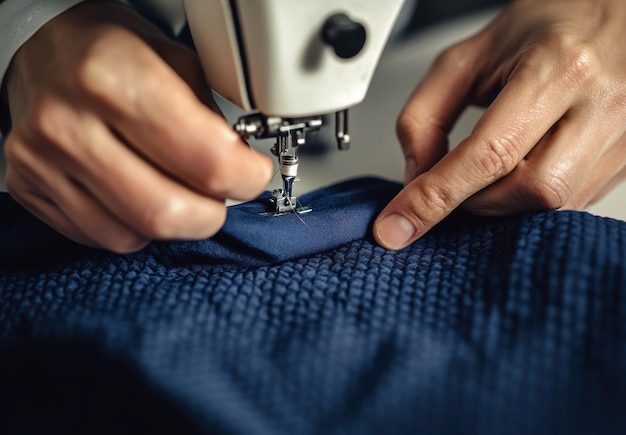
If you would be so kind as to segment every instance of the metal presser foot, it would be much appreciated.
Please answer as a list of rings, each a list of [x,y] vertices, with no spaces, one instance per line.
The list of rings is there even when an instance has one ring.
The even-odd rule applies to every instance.
[[[244,140],[253,137],[258,139],[269,138],[276,138],[275,146],[270,150],[278,159],[279,167],[283,181],[283,187],[272,191],[272,197],[269,202],[269,210],[261,215],[278,216],[290,213],[303,214],[313,210],[309,207],[297,207],[297,199],[293,194],[293,183],[297,180],[298,164],[298,158],[295,151],[299,145],[303,145],[306,141],[305,137],[307,133],[320,130],[322,123],[322,116],[316,116],[297,118],[284,118],[276,116],[266,116],[260,113],[254,113],[239,118],[234,128]],[[351,139],[348,133],[348,109],[336,113],[336,136],[338,148],[343,151],[349,149]]]
[[[297,207],[297,199],[293,194],[293,182],[297,179],[298,159],[295,155],[284,155],[279,157],[279,163],[281,174],[283,181],[283,188],[274,190],[270,199],[270,211],[261,214],[266,215],[278,216],[289,213],[294,213],[301,214],[310,212],[313,209],[309,207]]]
[[[260,112],[240,117],[234,127],[243,139],[254,137],[258,139],[269,138],[275,138],[276,142],[271,151],[278,159],[279,167],[283,181],[283,188],[274,190],[269,203],[269,210],[261,215],[277,216],[292,213],[300,214],[312,211],[311,207],[297,207],[297,199],[293,194],[293,183],[297,180],[298,164],[298,158],[296,154],[296,147],[305,144],[305,137],[306,133],[319,130],[322,125],[321,116],[317,116],[301,118],[285,118],[274,116],[264,116]]]

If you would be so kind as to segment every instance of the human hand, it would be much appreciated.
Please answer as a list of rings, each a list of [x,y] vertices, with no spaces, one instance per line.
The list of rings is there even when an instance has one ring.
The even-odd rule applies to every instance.
[[[602,196],[626,177],[626,3],[622,0],[516,0],[481,32],[443,52],[418,86],[398,118],[397,130],[406,160],[405,187],[380,214],[375,223],[374,236],[381,245],[390,249],[399,249],[415,241],[459,206],[480,215],[504,215],[551,209],[581,209]],[[489,106],[470,135],[447,154],[447,136],[462,111],[470,104]]]
[[[7,167],[6,184],[11,195],[26,208],[54,228],[77,242],[118,252],[138,250],[154,239],[193,239],[209,237],[219,230],[226,217],[225,198],[244,200],[255,197],[264,189],[272,174],[272,162],[243,143],[221,116],[203,77],[198,58],[193,52],[171,41],[155,27],[125,6],[109,2],[84,2],[49,22],[17,52],[7,76],[7,93],[13,125],[5,144]]]

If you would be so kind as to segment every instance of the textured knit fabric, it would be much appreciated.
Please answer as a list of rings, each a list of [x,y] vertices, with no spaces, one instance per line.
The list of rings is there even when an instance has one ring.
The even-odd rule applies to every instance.
[[[531,434],[626,433],[626,223],[576,212],[550,212],[503,219],[488,219],[456,214],[409,248],[393,253],[376,246],[369,237],[371,219],[400,186],[376,179],[361,179],[333,186],[301,199],[315,210],[302,217],[308,228],[294,216],[257,218],[263,201],[231,208],[225,230],[211,241],[154,243],[139,253],[123,256],[77,247],[30,218],[7,197],[0,198],[0,433],[154,433],[307,434],[423,433],[428,434]]]

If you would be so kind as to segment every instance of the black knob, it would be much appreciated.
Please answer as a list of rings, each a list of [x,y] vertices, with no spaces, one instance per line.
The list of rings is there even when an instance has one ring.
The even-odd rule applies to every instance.
[[[364,45],[366,40],[366,32],[365,28],[361,23],[353,21],[346,15],[342,13],[338,13],[329,17],[324,24],[322,31],[322,40],[327,44],[333,48],[337,56],[344,59],[348,59],[354,57],[360,52]]]

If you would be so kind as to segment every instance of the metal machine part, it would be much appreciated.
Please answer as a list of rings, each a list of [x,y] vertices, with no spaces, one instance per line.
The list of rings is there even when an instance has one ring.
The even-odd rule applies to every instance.
[[[234,128],[244,140],[253,137],[257,139],[276,138],[276,141],[271,151],[278,159],[279,168],[283,182],[283,188],[274,190],[270,202],[270,211],[266,214],[275,216],[292,212],[301,214],[313,210],[308,207],[298,206],[297,199],[293,192],[293,183],[297,180],[299,160],[297,153],[297,147],[306,144],[306,135],[311,132],[319,130],[322,126],[322,117],[318,116],[302,118],[283,118],[275,116],[266,116],[260,113],[254,113],[239,118]],[[347,130],[348,126],[348,109],[336,113],[336,136],[338,149],[343,150],[349,149],[350,137]]]
[[[348,132],[348,109],[342,111],[336,112],[335,124],[337,145],[339,150],[346,150],[350,149],[351,139]]]

